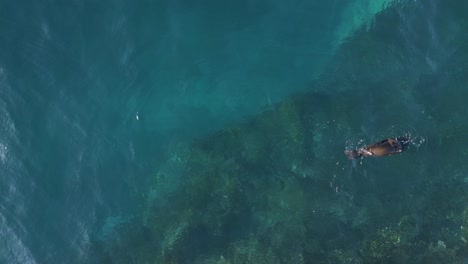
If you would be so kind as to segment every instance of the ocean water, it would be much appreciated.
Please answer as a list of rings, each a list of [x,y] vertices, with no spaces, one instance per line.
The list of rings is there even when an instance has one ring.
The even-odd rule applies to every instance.
[[[468,123],[466,119],[468,39],[466,18],[468,5],[460,0],[392,1],[229,1],[171,1],[82,1],[0,2],[0,176],[0,263],[464,263],[468,262],[467,149]],[[343,151],[400,135],[412,139],[408,149],[396,156],[347,160]]]

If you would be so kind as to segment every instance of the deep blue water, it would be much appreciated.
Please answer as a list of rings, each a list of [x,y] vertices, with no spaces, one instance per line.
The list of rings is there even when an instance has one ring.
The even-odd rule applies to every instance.
[[[466,70],[466,22],[460,19],[467,6],[460,1],[411,1],[407,4],[385,1],[249,1],[77,1],[0,1],[0,175],[0,263],[80,263],[125,261],[99,256],[118,241],[125,245],[125,236],[120,237],[116,230],[122,226],[136,234],[142,233],[142,216],[148,212],[148,201],[156,197],[164,204],[172,202],[157,196],[177,190],[180,178],[175,178],[165,190],[159,190],[154,178],[168,165],[173,149],[194,139],[205,138],[220,130],[245,122],[265,111],[269,111],[290,95],[315,91],[337,101],[315,122],[319,128],[314,141],[334,140],[342,148],[401,133],[412,133],[423,154],[418,160],[420,167],[411,171],[418,175],[412,185],[431,170],[425,166],[432,144],[445,151],[444,159],[460,161],[437,173],[466,176],[466,169],[459,166],[462,152],[451,153],[465,137],[467,122],[462,111],[467,97],[463,74]],[[336,163],[337,182],[349,181],[350,168]],[[166,238],[137,236],[141,244]],[[323,167],[316,165],[317,174],[327,171],[331,163],[327,161]],[[345,113],[338,127],[332,113]],[[134,262],[155,262],[150,254]],[[368,185],[352,190],[366,193]],[[360,185],[359,181],[338,186]],[[354,106],[339,110],[341,105]],[[95,250],[96,242],[103,247]]]

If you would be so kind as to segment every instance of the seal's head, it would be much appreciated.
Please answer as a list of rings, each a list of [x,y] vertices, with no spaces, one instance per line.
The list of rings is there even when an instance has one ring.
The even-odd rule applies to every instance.
[[[398,138],[394,139],[400,143],[402,147],[402,151],[406,150],[410,144],[411,142],[411,140],[409,138],[405,137],[396,137]]]

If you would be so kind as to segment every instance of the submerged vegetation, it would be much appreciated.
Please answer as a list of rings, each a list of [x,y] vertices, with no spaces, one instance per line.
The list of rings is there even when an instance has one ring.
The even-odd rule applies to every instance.
[[[405,65],[398,57],[412,51],[401,47],[401,53],[385,51],[381,43],[393,39],[397,45],[401,32],[393,31],[394,36],[384,36],[379,31],[379,21],[402,23],[397,12],[409,12],[394,8],[377,18],[374,31],[362,30],[344,46],[354,49],[339,52],[329,74],[312,86],[320,90],[332,90],[333,94],[325,92],[314,92],[293,96],[242,124],[225,129],[216,134],[171,147],[163,165],[155,175],[140,221],[136,225],[142,226],[137,233],[135,227],[120,231],[120,238],[129,242],[114,242],[102,249],[104,257],[115,262],[232,264],[253,263],[466,263],[468,251],[468,181],[465,149],[458,146],[461,140],[466,140],[466,122],[456,122],[465,108],[467,71],[462,62],[468,59],[466,46],[454,46],[462,43],[453,40],[453,33],[437,41],[454,52],[433,60],[440,66],[437,70],[427,66],[427,58],[415,58],[411,65]],[[363,138],[368,142],[384,137],[398,136],[402,133],[411,133],[415,142],[406,153],[390,157],[358,161],[354,164],[346,160],[343,151],[346,145],[353,147]],[[435,26],[442,27],[451,22],[440,18]],[[355,70],[356,60],[367,66]],[[407,74],[413,67],[427,70]],[[424,145],[417,140],[421,137],[430,138]],[[441,102],[454,102],[447,110]],[[450,12],[450,4],[445,10],[441,4],[441,12]],[[132,243],[144,239],[147,243]]]

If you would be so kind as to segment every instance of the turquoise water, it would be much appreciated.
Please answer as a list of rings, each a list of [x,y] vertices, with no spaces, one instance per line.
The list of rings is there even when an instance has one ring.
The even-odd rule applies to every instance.
[[[118,1],[93,1],[0,3],[0,40],[3,45],[0,55],[0,170],[2,177],[0,188],[0,263],[442,263],[464,263],[467,259],[468,228],[466,147],[467,123],[465,116],[467,40],[465,15],[468,7],[463,1],[326,1],[319,2],[299,1],[238,1],[230,3],[215,1],[145,1],[138,3]],[[348,161],[342,151],[399,135],[406,135],[413,141],[408,151],[396,156]]]

